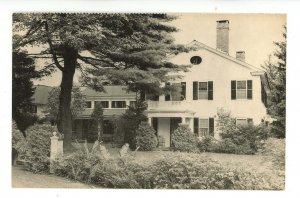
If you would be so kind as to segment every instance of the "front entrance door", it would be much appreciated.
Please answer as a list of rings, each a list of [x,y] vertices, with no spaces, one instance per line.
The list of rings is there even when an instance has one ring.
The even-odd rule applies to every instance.
[[[181,118],[176,117],[174,118],[170,118],[170,138],[171,146],[173,146],[172,143],[172,135],[174,131],[178,128],[180,123],[182,122]]]

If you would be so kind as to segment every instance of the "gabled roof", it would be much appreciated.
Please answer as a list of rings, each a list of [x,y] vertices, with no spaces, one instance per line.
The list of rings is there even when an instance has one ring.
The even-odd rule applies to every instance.
[[[124,97],[131,97],[136,95],[136,93],[134,92],[128,91],[127,87],[125,86],[120,86],[114,85],[116,86],[104,86],[104,88],[105,92],[98,92],[92,89],[87,87],[83,87],[81,88],[82,94],[88,97]]]
[[[35,90],[33,95],[32,98],[32,103],[35,104],[47,104],[48,100],[49,93],[55,88],[53,87],[42,85],[36,85],[35,87],[34,85]]]
[[[255,71],[259,71],[263,72],[263,70],[262,69],[249,64],[245,62],[239,60],[234,57],[231,56],[223,52],[208,46],[196,40],[193,40],[193,41],[185,46],[190,47],[195,47],[197,49],[206,49],[206,50],[211,52],[222,57],[234,62],[242,66],[252,70]]]

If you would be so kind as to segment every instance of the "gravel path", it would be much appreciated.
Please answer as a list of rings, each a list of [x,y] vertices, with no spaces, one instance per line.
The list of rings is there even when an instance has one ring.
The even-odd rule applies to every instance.
[[[86,188],[95,188],[94,186],[85,184],[79,182],[71,181],[67,179],[60,177],[51,175],[35,174],[32,173],[24,170],[22,170],[22,168],[18,166],[14,166],[13,168],[12,166],[12,187],[15,188]]]

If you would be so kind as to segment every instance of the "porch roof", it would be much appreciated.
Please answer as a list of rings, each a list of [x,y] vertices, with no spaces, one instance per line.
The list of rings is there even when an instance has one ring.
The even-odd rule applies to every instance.
[[[121,116],[124,112],[125,114],[126,109],[103,109],[103,115],[104,117],[108,117]],[[84,109],[80,114],[75,117],[75,119],[87,119],[91,118],[91,114],[92,115],[94,109]]]

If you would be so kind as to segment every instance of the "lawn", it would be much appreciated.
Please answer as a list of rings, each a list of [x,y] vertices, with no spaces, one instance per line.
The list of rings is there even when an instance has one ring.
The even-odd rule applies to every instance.
[[[204,153],[197,153],[193,154],[191,153],[188,155],[193,155],[197,158],[207,158],[218,162],[225,166],[233,168],[241,168],[245,170],[251,171],[255,171],[259,173],[267,172],[268,171],[272,171],[276,169],[273,165],[269,157],[262,155],[239,155],[235,154],[213,153],[208,152]],[[132,151],[128,151],[129,155],[135,155],[135,160],[142,164],[151,164],[167,155],[171,155],[175,152],[171,151],[138,151],[136,152]],[[120,148],[112,148],[110,144],[106,144],[104,145],[112,157],[119,157]],[[90,143],[89,142],[88,146],[90,150],[94,144]]]

